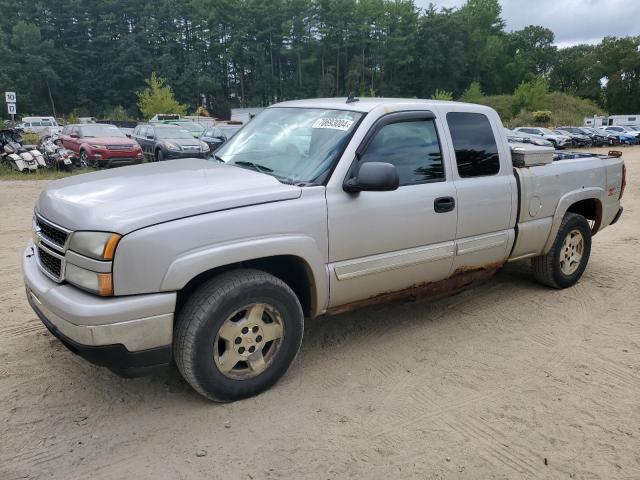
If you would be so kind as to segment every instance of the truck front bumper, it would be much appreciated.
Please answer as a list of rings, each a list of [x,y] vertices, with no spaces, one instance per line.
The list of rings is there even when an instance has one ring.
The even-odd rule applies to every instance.
[[[176,293],[165,293],[105,298],[87,293],[69,284],[59,284],[51,280],[40,271],[32,245],[28,245],[23,255],[22,266],[28,301],[48,330],[70,350],[97,365],[105,366],[119,375],[130,377],[142,375],[155,368],[169,363],[171,358],[171,347]]]

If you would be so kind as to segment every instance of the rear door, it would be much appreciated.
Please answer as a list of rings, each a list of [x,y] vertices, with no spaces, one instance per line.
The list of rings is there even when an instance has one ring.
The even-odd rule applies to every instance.
[[[138,136],[138,142],[141,146],[144,156],[149,157],[150,141],[147,137],[150,134],[152,134],[152,127],[148,126],[141,126]]]
[[[81,141],[80,137],[81,133],[79,127],[75,126],[71,128],[65,147],[73,151],[74,153],[79,154],[79,149]]]
[[[468,110],[469,107],[452,106],[446,106],[447,138],[454,160],[454,182],[457,195],[458,209],[456,244],[456,254],[453,264],[453,272],[472,268],[476,268],[505,261],[509,253],[514,240],[514,229],[517,204],[517,188],[512,169],[510,151],[502,130],[500,119],[488,109]]]

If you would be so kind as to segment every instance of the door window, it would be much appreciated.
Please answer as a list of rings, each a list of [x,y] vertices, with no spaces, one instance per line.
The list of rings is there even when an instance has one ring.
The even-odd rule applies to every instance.
[[[361,156],[360,163],[371,162],[383,162],[390,163],[396,166],[401,186],[432,182],[444,181],[445,177],[442,156],[437,133],[433,120],[413,120],[400,121],[385,125],[377,132]]]
[[[463,112],[451,112],[446,114],[455,152],[458,171],[460,177],[465,178],[494,175],[499,172],[500,166],[497,144],[488,118],[484,114]]]

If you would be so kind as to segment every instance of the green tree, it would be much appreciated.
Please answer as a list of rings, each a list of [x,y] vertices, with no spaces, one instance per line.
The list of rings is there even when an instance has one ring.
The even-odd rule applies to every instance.
[[[444,100],[449,101],[453,100],[453,93],[450,91],[436,89],[434,93],[431,98],[437,100]]]
[[[542,77],[538,77],[533,80],[528,82],[522,82],[515,91],[514,96],[514,101],[513,106],[514,110],[514,114],[523,110],[531,112],[545,109],[547,105],[548,83],[546,79]]]
[[[146,82],[148,87],[138,93],[138,106],[145,119],[148,119],[159,113],[175,113],[181,115],[186,115],[187,109],[186,105],[181,104],[176,100],[170,87],[165,84],[165,80],[158,76],[154,71]]]
[[[481,89],[479,82],[476,81],[471,83],[469,87],[464,91],[460,98],[460,101],[471,103],[481,103],[484,97],[484,95]]]

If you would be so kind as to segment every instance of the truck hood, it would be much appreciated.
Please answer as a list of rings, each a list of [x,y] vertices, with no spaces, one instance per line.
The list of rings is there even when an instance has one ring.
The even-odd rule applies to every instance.
[[[138,165],[75,176],[51,182],[39,197],[36,207],[39,214],[52,222],[71,230],[84,230],[107,231],[123,234],[151,225],[190,216],[223,210],[270,202],[294,199],[301,195],[301,188],[280,183],[277,179],[268,175],[229,165],[198,159],[178,160]]]

